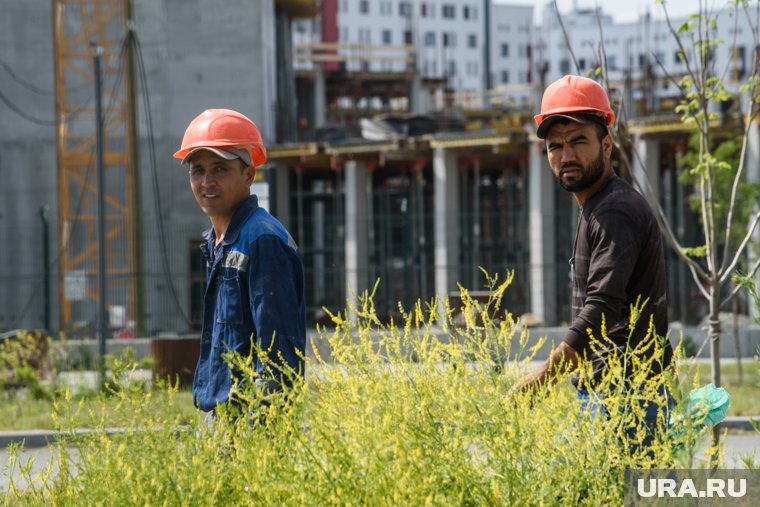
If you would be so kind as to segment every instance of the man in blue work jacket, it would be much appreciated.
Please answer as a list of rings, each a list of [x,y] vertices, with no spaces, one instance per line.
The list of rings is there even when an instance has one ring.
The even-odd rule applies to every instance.
[[[241,375],[226,359],[229,352],[246,356],[252,353],[252,343],[256,344],[264,357],[255,356],[256,384],[265,393],[275,392],[304,372],[305,328],[304,278],[302,262],[296,244],[282,224],[257,204],[257,196],[249,194],[256,168],[266,161],[266,152],[259,130],[251,120],[236,111],[224,109],[209,109],[200,114],[187,127],[180,150],[173,155],[189,168],[190,185],[200,207],[210,220],[212,227],[204,233],[205,242],[201,246],[206,262],[207,284],[205,293],[200,352],[192,389],[194,402],[202,411],[213,413],[220,404],[239,401],[230,397],[234,382],[242,380]]]

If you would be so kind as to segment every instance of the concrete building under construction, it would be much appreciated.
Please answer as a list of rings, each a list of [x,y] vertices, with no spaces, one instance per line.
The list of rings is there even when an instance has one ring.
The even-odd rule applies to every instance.
[[[548,325],[559,325],[570,318],[569,264],[577,211],[573,201],[553,181],[541,143],[533,136],[532,115],[541,82],[519,87],[519,101],[509,102],[496,90],[488,107],[465,107],[451,97],[446,76],[423,75],[417,66],[419,47],[407,43],[393,49],[345,47],[338,41],[317,41],[301,47],[293,33],[296,20],[314,20],[330,1],[278,0],[185,1],[111,0],[33,0],[0,5],[0,18],[9,24],[0,36],[0,173],[5,176],[0,203],[0,233],[7,247],[0,254],[0,329],[41,328],[89,335],[96,319],[98,290],[95,162],[97,158],[94,57],[100,47],[106,207],[107,297],[112,332],[124,335],[193,331],[200,322],[205,267],[197,244],[209,222],[196,206],[183,169],[171,158],[189,121],[207,107],[237,108],[256,121],[269,147],[269,157],[253,188],[299,243],[306,269],[309,323],[326,322],[325,310],[340,311],[353,296],[377,286],[375,301],[380,314],[390,318],[417,301],[455,294],[460,284],[471,290],[486,290],[483,270],[501,279],[514,269],[515,277],[504,302],[509,311]],[[690,132],[676,118],[661,114],[667,104],[660,90],[657,101],[628,122],[640,160],[627,175],[655,182],[647,191],[685,236],[699,242],[699,227],[687,204],[687,190],[677,182]],[[696,322],[705,314],[692,295],[690,276],[671,254],[669,261],[671,319]],[[346,67],[340,63],[392,58],[409,63],[398,68]],[[759,161],[760,134],[755,131],[749,156]],[[724,132],[731,133],[734,117],[726,110]]]

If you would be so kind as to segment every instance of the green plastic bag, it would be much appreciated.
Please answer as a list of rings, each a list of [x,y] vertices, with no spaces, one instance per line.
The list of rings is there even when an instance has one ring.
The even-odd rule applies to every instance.
[[[686,412],[691,419],[692,426],[699,431],[703,429],[707,426],[713,426],[725,419],[730,403],[730,394],[723,388],[717,388],[711,383],[689,392],[686,402]],[[671,417],[670,424],[678,422]]]

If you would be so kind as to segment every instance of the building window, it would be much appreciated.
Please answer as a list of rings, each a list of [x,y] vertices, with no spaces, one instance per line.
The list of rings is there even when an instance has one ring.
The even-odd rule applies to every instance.
[[[501,46],[501,56],[504,57],[508,57],[509,55],[509,44],[507,43],[502,43]]]
[[[739,46],[732,49],[732,59],[735,64],[737,64],[743,68],[745,64],[745,60],[746,50],[744,46]]]
[[[457,71],[456,66],[456,61],[454,60],[449,60],[448,65],[448,75],[453,76],[455,76]]]
[[[411,7],[411,3],[407,1],[403,1],[399,2],[399,16],[406,18],[411,17],[411,12],[412,8]]]
[[[617,70],[617,66],[616,57],[613,55],[607,57],[607,65],[609,70]]]
[[[509,72],[508,70],[505,70],[501,71],[501,82],[502,84],[506,84],[509,83]]]
[[[469,34],[468,37],[468,47],[471,48],[476,48],[477,46],[477,38],[476,34]]]
[[[359,4],[359,10],[361,14],[368,14],[369,12],[369,1],[367,0],[361,0]]]
[[[427,17],[427,6],[425,2],[421,2],[420,7],[420,16],[424,18],[425,17]]]
[[[585,58],[580,58],[578,61],[578,65],[580,70],[582,71],[586,69],[586,62]]]
[[[404,44],[409,45],[413,44],[413,35],[411,30],[405,30],[403,34],[403,36]]]
[[[562,74],[566,74],[570,72],[570,63],[568,59],[562,59],[560,62],[560,71]]]
[[[382,30],[382,40],[383,44],[391,44],[392,40],[392,35],[391,30]]]
[[[434,32],[428,31],[430,32],[426,32],[424,38],[424,42],[425,46],[431,47],[436,45],[436,36],[435,32]]]
[[[469,6],[463,6],[463,17],[465,20],[469,20],[470,18],[470,10]]]
[[[442,4],[442,17],[445,19],[455,19],[455,5],[448,4],[444,4],[443,6]]]
[[[456,34],[453,32],[443,32],[443,46],[446,47],[456,47]]]

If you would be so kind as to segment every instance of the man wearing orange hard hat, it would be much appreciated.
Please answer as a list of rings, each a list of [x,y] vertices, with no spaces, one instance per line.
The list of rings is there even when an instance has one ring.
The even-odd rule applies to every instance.
[[[266,162],[266,150],[259,130],[251,120],[239,112],[226,109],[208,109],[192,120],[185,132],[180,150],[174,154],[188,169],[191,188],[199,206],[210,219],[211,228],[206,231],[201,249],[206,259],[207,273],[200,351],[193,384],[193,403],[212,417],[219,405],[228,403],[245,411],[259,407],[245,407],[232,390],[236,382],[244,382],[241,372],[231,367],[226,358],[228,352],[255,357],[256,385],[266,397],[304,373],[305,329],[304,274],[301,257],[294,241],[281,223],[258,205],[257,196],[250,193],[256,168]]]
[[[605,91],[596,81],[584,77],[567,75],[547,87],[543,96],[540,114],[536,115],[537,137],[544,140],[550,168],[559,185],[574,196],[580,208],[579,221],[571,260],[572,274],[572,323],[562,342],[551,351],[549,359],[535,371],[522,378],[512,390],[538,390],[541,386],[555,382],[560,372],[576,370],[584,359],[590,361],[593,368],[592,378],[580,386],[578,376],[573,378],[582,407],[596,413],[605,414],[604,393],[596,391],[607,366],[610,353],[638,353],[648,378],[661,374],[672,362],[672,348],[666,335],[668,329],[665,262],[659,226],[647,202],[631,185],[615,174],[610,161],[613,144],[608,128],[614,124],[615,116]],[[643,402],[644,423],[652,431],[642,440],[645,446],[649,444],[658,419],[662,420],[673,402],[666,389],[660,388],[660,394],[665,403]],[[630,325],[632,308],[643,305],[636,324]],[[628,380],[634,373],[629,367],[623,374]],[[650,321],[657,334],[649,332]],[[653,341],[660,341],[660,347],[653,346]],[[592,337],[605,343],[594,342]]]

